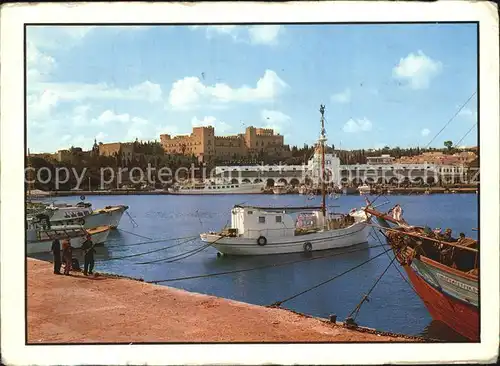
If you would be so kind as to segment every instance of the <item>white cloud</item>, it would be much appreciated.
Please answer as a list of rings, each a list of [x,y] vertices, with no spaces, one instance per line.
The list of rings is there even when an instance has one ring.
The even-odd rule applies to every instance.
[[[173,83],[168,100],[169,105],[175,109],[186,109],[199,107],[202,104],[237,102],[271,101],[281,93],[288,85],[272,70],[266,70],[263,77],[258,80],[254,88],[244,85],[237,88],[233,88],[226,84],[222,83],[218,83],[212,86],[208,86],[203,84],[198,77],[186,77]]]
[[[262,110],[261,113],[262,120],[265,122],[274,123],[283,123],[291,121],[291,117],[287,115],[280,111],[272,110]]]
[[[344,91],[334,94],[331,97],[332,102],[339,103],[349,103],[351,99],[351,90],[348,88],[347,87]]]
[[[283,27],[279,25],[261,25],[257,26],[251,26],[248,30],[251,44],[265,44],[269,45],[276,44],[278,36],[283,30]]]
[[[421,135],[424,136],[424,137],[429,135],[431,131],[429,129],[425,128],[421,130]]]
[[[224,134],[229,132],[232,130],[232,126],[225,122],[217,120],[216,117],[210,116],[205,116],[202,120],[198,119],[196,116],[192,118],[191,123],[192,127],[211,126],[215,128],[216,134]]]
[[[129,123],[137,125],[143,125],[148,123],[148,121],[142,118],[132,116],[127,113],[121,114],[117,114],[111,110],[107,110],[102,113],[98,117],[91,120],[91,123],[103,125],[116,122],[125,124]]]
[[[218,35],[227,36],[231,37],[234,42],[245,42],[256,45],[273,45],[277,43],[279,35],[283,33],[284,27],[279,25],[257,25],[253,26],[237,25],[220,25],[218,26],[208,26],[204,27],[200,26],[190,26],[190,29],[195,30],[205,29],[206,37],[210,39]]]
[[[49,92],[57,97],[58,100],[73,101],[80,101],[92,99],[96,100],[103,99],[147,101],[150,102],[157,102],[162,100],[162,93],[161,86],[147,80],[140,84],[126,88],[119,88],[103,83],[96,84],[74,83],[63,83],[43,82],[37,83],[28,86],[30,93],[43,92],[44,93]]]
[[[412,53],[405,57],[400,59],[399,64],[393,68],[392,74],[395,79],[401,80],[407,82],[411,89],[424,89],[429,87],[431,80],[441,72],[442,68],[442,64],[440,61],[436,61],[427,56],[420,50],[416,54]]]
[[[360,119],[349,119],[345,124],[343,127],[343,131],[349,133],[353,133],[369,131],[372,129],[372,122],[365,117],[366,118]]]
[[[469,120],[472,120],[477,121],[477,111],[474,111],[468,108],[464,108],[457,114]]]
[[[39,80],[47,77],[57,65],[55,59],[49,55],[39,50],[34,43],[28,41],[27,46],[27,71],[28,83],[35,82]]]
[[[27,38],[28,42],[33,42],[38,47],[45,49],[57,49],[62,47],[69,48],[79,44],[82,41],[90,34],[98,30],[118,33],[125,31],[141,31],[148,30],[151,26],[120,26],[115,26],[27,26]]]
[[[108,137],[108,134],[105,133],[101,131],[101,132],[98,133],[95,137],[95,138],[97,142],[101,142]]]
[[[96,27],[94,26],[27,26],[27,41],[33,43],[39,48],[49,50],[61,48],[61,47],[68,48],[72,47],[77,44],[82,40]]]
[[[261,118],[265,123],[264,128],[271,128],[275,131],[281,133],[289,129],[291,120],[291,117],[280,111],[274,110],[261,110]]]

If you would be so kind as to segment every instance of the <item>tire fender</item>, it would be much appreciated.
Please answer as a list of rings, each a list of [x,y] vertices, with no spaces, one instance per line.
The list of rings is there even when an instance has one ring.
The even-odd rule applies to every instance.
[[[312,244],[309,242],[305,242],[304,245],[304,251],[308,253],[311,252],[312,252]]]
[[[267,239],[263,236],[259,236],[259,238],[257,240],[257,244],[260,246],[265,246],[267,243]]]

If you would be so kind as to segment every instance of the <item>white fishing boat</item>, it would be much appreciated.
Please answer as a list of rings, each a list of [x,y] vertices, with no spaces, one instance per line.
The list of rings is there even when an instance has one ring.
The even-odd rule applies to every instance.
[[[369,229],[367,225],[367,217],[364,211],[358,210],[347,215],[333,214],[323,215],[322,207],[276,208],[267,207],[235,206],[232,211],[231,218],[231,227],[218,233],[214,232],[203,233],[200,237],[202,241],[209,243],[221,253],[232,255],[255,255],[278,254],[317,251],[351,246],[366,242]],[[298,214],[295,220],[293,216],[294,212]]]
[[[286,184],[282,182],[277,182],[273,187],[273,193],[276,194],[284,194],[288,193],[288,188]]]
[[[253,194],[262,193],[264,187],[264,183],[237,183],[223,182],[221,183],[209,182],[202,183],[184,184],[182,185],[178,184],[169,189],[169,193],[180,195],[198,195],[231,194]]]
[[[43,214],[49,216],[51,225],[80,225],[87,229],[91,229],[101,226],[109,226],[114,229],[118,227],[120,221],[123,214],[129,207],[124,205],[112,206],[108,206],[102,209],[93,210],[90,203],[84,202],[80,202],[75,205],[63,203],[53,203],[43,208]],[[35,215],[40,213],[40,205],[35,209],[28,208],[28,214]]]
[[[106,241],[110,231],[110,226],[102,226],[90,229],[86,229],[78,225],[61,225],[51,226],[46,223],[36,222],[32,220],[28,220],[28,227],[26,233],[26,254],[47,253],[51,251],[52,242],[55,238],[62,240],[70,240],[71,246],[74,248],[80,248],[85,240],[87,235],[90,234],[92,242],[96,245],[102,244]]]
[[[118,226],[122,217],[125,212],[129,207],[125,205],[119,205],[115,206],[107,206],[101,209],[94,210],[91,216],[94,215],[106,215],[109,219],[109,224],[108,224],[111,228],[112,229],[116,229]]]
[[[200,235],[202,241],[209,243],[221,253],[232,255],[261,255],[306,252],[346,247],[366,242],[370,228],[367,224],[370,218],[363,209],[358,210],[354,209],[346,215],[338,213],[328,213],[325,200],[326,194],[324,179],[321,184],[322,192],[322,205],[318,207],[263,207],[236,205],[231,212],[231,226],[219,232],[207,232]],[[317,147],[321,148],[323,163],[325,150],[324,105],[320,108],[322,128]],[[324,164],[322,164],[322,172],[324,172]]]

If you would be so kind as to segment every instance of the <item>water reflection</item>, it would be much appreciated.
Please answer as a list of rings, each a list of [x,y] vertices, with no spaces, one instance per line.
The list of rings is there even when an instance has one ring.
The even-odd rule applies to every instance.
[[[428,338],[436,339],[441,340],[448,342],[471,342],[469,339],[459,334],[449,327],[444,323],[436,320],[432,320],[424,329],[419,335]]]

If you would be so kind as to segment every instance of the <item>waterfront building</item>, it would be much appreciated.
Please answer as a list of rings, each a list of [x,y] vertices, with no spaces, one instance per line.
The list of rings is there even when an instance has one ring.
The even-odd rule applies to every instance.
[[[328,184],[339,187],[352,185],[357,186],[364,184],[423,184],[452,183],[465,182],[467,178],[467,165],[458,165],[423,163],[406,164],[402,163],[389,163],[394,159],[389,156],[382,156],[377,159],[371,159],[368,164],[341,165],[340,160],[332,150],[327,150],[325,157],[325,169]],[[238,166],[217,166],[215,170],[215,178],[230,181],[234,183],[266,182],[269,187],[278,182],[295,186],[306,184],[315,186],[320,182],[321,170],[321,154],[317,149],[306,165],[260,165]]]
[[[119,142],[115,143],[104,143],[100,142],[98,145],[98,152],[100,156],[106,156],[111,157],[120,156],[123,162],[131,161],[131,160],[135,159],[134,148],[134,143],[123,143]]]
[[[368,157],[366,158],[367,162],[368,165],[385,164],[391,164],[394,162],[395,158],[387,154],[382,154],[381,156],[377,157]]]
[[[273,129],[269,129],[250,127],[246,128],[245,133],[228,136],[216,136],[214,127],[210,126],[204,126],[202,127],[193,127],[191,135],[184,135],[172,136],[168,134],[164,134],[160,135],[160,142],[166,153],[171,154],[194,155],[201,162],[213,161],[215,159],[228,160],[232,160],[245,157],[257,157],[260,155],[266,155],[280,157],[284,158],[290,155],[290,150],[288,146],[284,145],[284,140],[282,135],[274,133]]]

